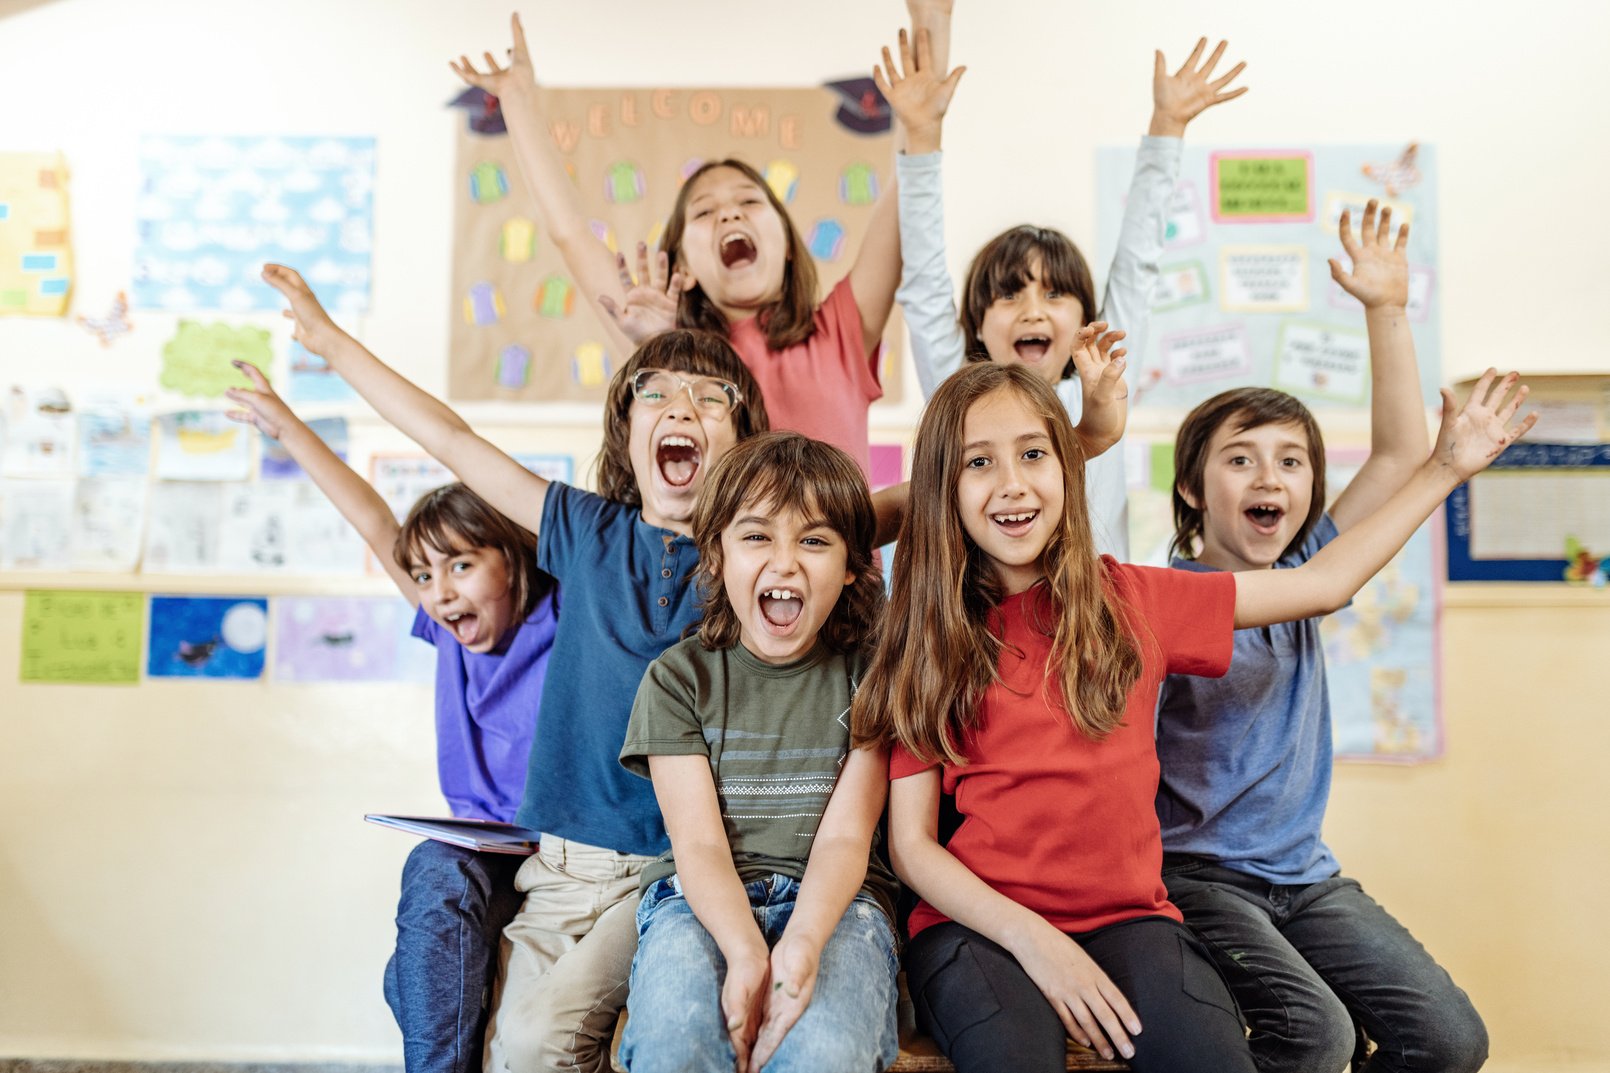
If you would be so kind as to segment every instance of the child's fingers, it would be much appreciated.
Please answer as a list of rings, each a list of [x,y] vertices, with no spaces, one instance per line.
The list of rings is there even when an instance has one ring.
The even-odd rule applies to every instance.
[[[629,271],[624,254],[617,252],[615,257],[618,279],[623,289],[629,291],[636,285]]]
[[[1222,56],[1227,46],[1227,40],[1221,40],[1209,57],[1199,73],[1204,80],[1208,79]]]
[[[903,77],[907,77],[914,73],[914,67],[911,50],[911,42],[907,31],[903,28],[898,31],[898,46],[901,64],[900,72]]]
[[[1099,1023],[1082,999],[1076,998],[1067,1004],[1069,1011],[1082,1032],[1084,1045],[1095,1050],[1105,1058],[1110,1060],[1113,1056],[1112,1048]]]
[[[1409,224],[1406,222],[1400,225],[1396,241],[1394,248],[1395,252],[1401,252],[1405,250],[1407,243],[1410,229]]]
[[[1141,1034],[1142,1026],[1140,1019],[1119,988],[1104,974],[1097,982],[1097,988],[1111,1010],[1122,1022],[1130,1035]]]
[[[887,74],[888,82],[892,83],[900,81],[903,76],[900,70],[895,67],[893,57],[888,46],[882,46],[882,68]]]
[[[1161,81],[1167,77],[1166,72],[1166,62],[1163,52],[1160,50],[1154,50],[1154,70],[1153,72],[1154,82]]]
[[[1381,246],[1387,245],[1391,239],[1391,206],[1384,206],[1380,213],[1376,237],[1376,245]]]
[[[680,268],[673,272],[666,290],[666,293],[674,299],[679,298],[681,294],[686,288],[686,282]]]
[[[1495,367],[1488,367],[1483,373],[1471,391],[1467,405],[1486,406],[1489,393],[1497,374]]]
[[[1330,269],[1332,280],[1341,285],[1345,286],[1344,281],[1347,275],[1343,270],[1340,262],[1334,258],[1330,258],[1328,262]]]
[[[1367,202],[1364,212],[1360,229],[1360,239],[1363,246],[1368,247],[1375,244],[1377,229],[1377,215],[1379,204],[1377,200],[1372,198]]]
[[[1098,997],[1090,1003],[1094,1015],[1111,1047],[1115,1049],[1127,1059],[1133,1055],[1133,1046],[1118,1015],[1104,999]],[[1111,1054],[1103,1048],[1103,1055],[1110,1058]]]
[[[1237,77],[1246,67],[1245,61],[1239,62],[1224,75],[1209,84],[1209,88],[1217,93]],[[1245,92],[1244,87],[1236,92]]]
[[[915,48],[916,70],[930,70],[932,66],[931,40],[929,31],[924,27],[916,31]]]
[[[1193,70],[1207,45],[1207,37],[1201,37],[1181,68],[1175,72],[1175,78],[1180,77]]]
[[[944,101],[948,102],[953,95],[962,76],[966,71],[966,66],[959,66],[950,72],[942,85]]]
[[[1345,252],[1351,260],[1356,262],[1357,258],[1356,254],[1358,243],[1353,234],[1350,208],[1344,208],[1338,223],[1338,236]]]
[[[637,242],[637,281],[644,283],[652,283],[652,278],[646,242],[641,241]]]
[[[494,75],[501,73],[502,69],[491,52],[487,51],[482,54],[486,62],[488,70],[487,74]]]
[[[1212,103],[1216,105],[1232,100],[1248,92],[1250,87],[1243,86],[1227,93],[1217,94]]]
[[[1506,446],[1517,441],[1527,434],[1536,424],[1540,416],[1537,411],[1532,411],[1511,431],[1506,440]]]
[[[1492,408],[1503,423],[1507,424],[1519,408],[1529,391],[1529,386],[1522,385],[1516,390],[1520,375],[1512,371],[1501,380],[1496,395],[1492,402]]]

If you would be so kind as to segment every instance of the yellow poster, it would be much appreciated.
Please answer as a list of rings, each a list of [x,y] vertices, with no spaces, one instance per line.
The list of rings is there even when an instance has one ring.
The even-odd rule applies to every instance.
[[[69,242],[68,171],[64,156],[58,153],[0,153],[0,315],[65,316],[72,289],[72,258]]]

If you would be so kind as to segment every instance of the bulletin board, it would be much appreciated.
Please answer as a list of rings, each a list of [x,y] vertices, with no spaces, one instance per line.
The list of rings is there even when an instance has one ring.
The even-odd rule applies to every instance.
[[[849,271],[878,197],[891,187],[893,149],[886,105],[876,96],[852,99],[856,89],[544,89],[542,107],[596,237],[611,250],[624,250],[634,265],[637,241],[656,247],[682,181],[705,160],[734,157],[754,165],[783,202],[817,264],[822,296]],[[610,377],[628,355],[615,354],[601,323],[602,311],[589,308],[553,244],[532,217],[532,202],[506,133],[478,133],[465,123],[457,134],[449,395],[455,400],[602,401]],[[886,400],[899,400],[899,355],[886,341],[882,369]]]
[[[1486,470],[1450,495],[1447,512],[1448,576],[1449,581],[1484,581],[1575,582],[1603,587],[1610,562],[1610,444],[1562,444],[1522,442],[1510,445]],[[1547,432],[1541,421],[1538,432]]]
[[[1272,386],[1294,394],[1314,408],[1365,408],[1369,400],[1368,344],[1361,305],[1331,280],[1327,260],[1333,257],[1348,265],[1336,233],[1341,212],[1351,207],[1355,229],[1371,197],[1392,208],[1394,224],[1409,222],[1409,315],[1416,343],[1423,399],[1435,406],[1441,382],[1436,151],[1430,146],[1312,146],[1288,149],[1186,147],[1168,213],[1159,281],[1143,353],[1131,355],[1132,388],[1145,403],[1185,409],[1222,390],[1249,385]],[[1098,267],[1112,263],[1135,159],[1134,148],[1102,148],[1098,153]]]

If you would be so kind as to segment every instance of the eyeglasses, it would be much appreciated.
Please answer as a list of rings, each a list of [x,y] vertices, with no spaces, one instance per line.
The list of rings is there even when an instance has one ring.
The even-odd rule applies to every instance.
[[[643,369],[636,374],[632,382],[633,398],[650,409],[666,406],[678,392],[685,389],[692,401],[701,412],[717,417],[728,417],[742,404],[743,398],[736,385],[718,378],[705,377],[689,380],[667,370]]]

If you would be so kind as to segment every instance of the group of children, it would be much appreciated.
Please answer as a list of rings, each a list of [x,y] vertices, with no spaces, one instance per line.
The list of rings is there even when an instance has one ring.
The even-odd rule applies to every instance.
[[[1103,302],[1076,246],[1058,231],[1018,226],[979,251],[955,307],[942,244],[939,130],[962,71],[947,71],[950,0],[908,0],[914,27],[875,74],[904,132],[896,195],[880,202],[849,275],[819,303],[813,265],[783,204],[749,165],[708,162],[683,183],[657,257],[639,247],[636,277],[591,235],[545,124],[519,19],[508,64],[455,62],[461,77],[498,97],[543,227],[631,356],[610,382],[595,494],[530,473],[335,325],[294,270],[269,265],[263,277],[288,299],[295,337],[463,482],[427,494],[399,527],[378,495],[320,442],[249,365],[235,416],[278,438],[364,537],[418,611],[414,633],[435,646],[442,787],[456,815],[515,821],[542,832],[539,853],[517,864],[426,842],[408,858],[386,993],[403,1031],[408,1070],[606,1070],[619,1011],[631,1006],[618,1057],[628,1069],[876,1070],[896,1059],[896,975],[903,962],[918,1020],[960,1070],[1061,1069],[1068,1037],[1146,1070],[1476,1070],[1487,1055],[1482,1021],[1443,969],[1340,869],[1320,837],[1332,748],[1318,618],[1346,604],[1448,494],[1531,426],[1515,376],[1485,375],[1462,407],[1445,390],[1441,432],[1428,444],[1407,317],[1406,231],[1371,203],[1356,234],[1344,213],[1334,279],[1365,306],[1374,382],[1371,460],[1327,510],[1320,429],[1300,401],[1271,389],[1228,391],[1194,409],[1178,432],[1173,569],[1125,566],[1120,452],[1127,402],[1121,339],[1142,340],[1185,124],[1240,92],[1201,42],[1177,72],[1155,57],[1154,105]],[[879,396],[878,341],[898,295],[928,403],[915,437],[910,484],[874,497],[867,489],[867,405]],[[899,533],[887,603],[873,549]],[[916,905],[900,919],[902,882]]]

